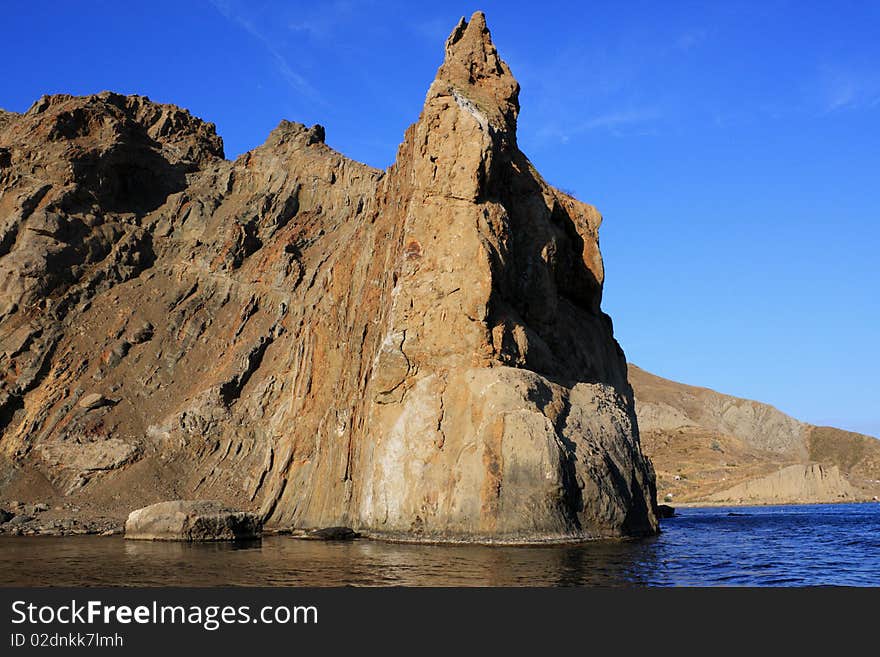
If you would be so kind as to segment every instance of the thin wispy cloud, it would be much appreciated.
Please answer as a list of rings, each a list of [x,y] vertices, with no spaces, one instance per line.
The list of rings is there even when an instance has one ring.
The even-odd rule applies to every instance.
[[[705,42],[708,36],[708,31],[704,29],[693,29],[681,34],[673,43],[673,49],[686,52],[698,47]]]
[[[639,109],[635,110],[630,110],[614,112],[597,116],[589,119],[576,127],[575,132],[584,132],[600,128],[613,128],[656,120],[660,117],[659,111],[655,109]]]
[[[309,21],[299,21],[288,24],[289,29],[294,32],[303,33],[312,37],[313,38],[322,38],[326,37],[327,33],[326,25],[321,22]]]
[[[826,89],[825,108],[826,112],[831,112],[851,106],[857,101],[859,95],[857,83],[850,77],[837,76],[829,82],[826,82]]]
[[[454,27],[454,23],[451,23],[449,17],[438,18],[418,22],[410,26],[411,31],[422,38],[432,46],[438,46],[442,45]]]
[[[880,74],[873,72],[859,72],[852,70],[825,66],[820,70],[819,79],[819,86],[823,113],[828,114],[840,111],[869,108],[873,108],[880,104]]]
[[[550,140],[568,143],[572,138],[596,131],[604,131],[616,137],[640,135],[651,133],[647,128],[662,117],[661,111],[654,108],[641,108],[607,112],[577,122],[573,122],[565,126],[553,125],[545,125],[536,134],[543,140]]]
[[[252,36],[264,49],[270,57],[278,73],[294,91],[314,101],[324,105],[328,104],[310,82],[299,72],[290,65],[278,45],[256,26],[252,19],[239,10],[230,0],[210,0],[215,9],[225,18]]]
[[[338,0],[332,2],[321,3],[316,11],[306,14],[300,11],[296,20],[289,23],[288,28],[293,32],[318,40],[324,40],[336,37],[336,29],[340,22],[350,17],[357,7],[355,3],[348,0]]]
[[[625,138],[656,135],[692,113],[699,103],[689,103],[685,100],[694,89],[678,89],[658,83],[669,70],[689,71],[716,30],[700,25],[627,29],[604,40],[594,42],[577,37],[561,40],[546,57],[536,58],[533,53],[517,62],[512,55],[508,59],[531,101],[527,120],[537,127],[532,133],[539,145],[566,143],[589,133]]]

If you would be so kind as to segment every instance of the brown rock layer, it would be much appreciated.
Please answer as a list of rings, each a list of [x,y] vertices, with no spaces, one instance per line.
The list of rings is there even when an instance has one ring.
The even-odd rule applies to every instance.
[[[125,511],[167,498],[217,499],[237,508],[260,508],[269,526],[349,526],[368,534],[405,539],[526,542],[640,534],[656,532],[652,468],[640,448],[625,360],[600,307],[603,278],[596,210],[547,185],[516,146],[518,85],[492,43],[481,13],[455,27],[418,123],[408,129],[394,165],[384,173],[346,159],[323,144],[323,128],[282,122],[262,146],[229,163],[213,127],[176,108],[106,93],[84,98],[44,97],[24,115],[4,116],[0,125],[0,444],[6,471],[0,482],[9,492],[39,472],[56,491],[104,508],[122,503]]]

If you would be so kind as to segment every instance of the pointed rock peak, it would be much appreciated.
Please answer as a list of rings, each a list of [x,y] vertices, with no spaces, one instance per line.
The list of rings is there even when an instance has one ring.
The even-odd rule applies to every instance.
[[[483,11],[474,13],[469,22],[462,17],[446,41],[445,60],[438,72],[437,79],[441,86],[453,91],[457,97],[463,96],[472,102],[499,128],[515,129],[516,119],[519,109],[518,98],[519,86],[508,66],[500,57],[492,41]]]
[[[463,15],[447,40],[446,46],[448,57],[451,47],[454,45],[468,32],[473,38],[485,43],[492,45],[491,38],[486,22],[484,13],[480,11],[476,11],[472,16],[469,23]]]
[[[446,44],[446,52],[448,57],[452,46],[460,40],[466,29],[468,27],[468,23],[463,15],[447,39]]]

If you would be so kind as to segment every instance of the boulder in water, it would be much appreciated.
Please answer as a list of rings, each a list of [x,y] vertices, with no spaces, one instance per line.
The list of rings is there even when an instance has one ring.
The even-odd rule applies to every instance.
[[[188,541],[222,541],[259,539],[262,533],[262,521],[257,514],[233,510],[217,501],[191,501],[179,500],[158,503],[132,512],[127,519],[125,526],[125,539]]]
[[[361,537],[359,533],[348,527],[327,527],[329,528],[314,529],[307,532],[304,538],[319,540],[331,540],[335,541],[342,540],[350,540]]]

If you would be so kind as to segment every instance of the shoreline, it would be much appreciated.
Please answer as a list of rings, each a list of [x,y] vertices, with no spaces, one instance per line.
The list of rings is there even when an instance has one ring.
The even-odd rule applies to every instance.
[[[711,502],[707,501],[685,502],[676,503],[665,502],[663,503],[676,509],[683,508],[736,508],[769,507],[805,506],[857,504],[880,504],[880,501],[869,499],[860,499],[858,500],[818,501],[805,501],[791,502],[777,501],[755,502]]]
[[[483,536],[472,540],[464,539],[444,540],[437,537],[419,537],[355,530],[357,535],[354,539],[396,544],[451,546],[533,547],[571,545],[586,543],[636,541],[655,537],[662,533],[662,522],[660,531],[656,534],[649,533],[629,536],[604,535],[555,536],[538,539],[519,540],[506,537],[493,538]],[[45,520],[44,524],[30,525],[38,516],[10,527],[8,522],[0,525],[0,542],[6,537],[24,538],[47,537],[58,538],[75,536],[124,537],[124,523],[107,518],[55,517]],[[850,505],[855,504],[880,504],[877,500],[862,499],[841,501],[765,502],[746,503],[686,502],[675,504],[664,503],[677,511],[681,509],[710,509]],[[287,537],[299,540],[327,540],[308,535],[313,529],[272,527],[264,529],[263,538]]]

